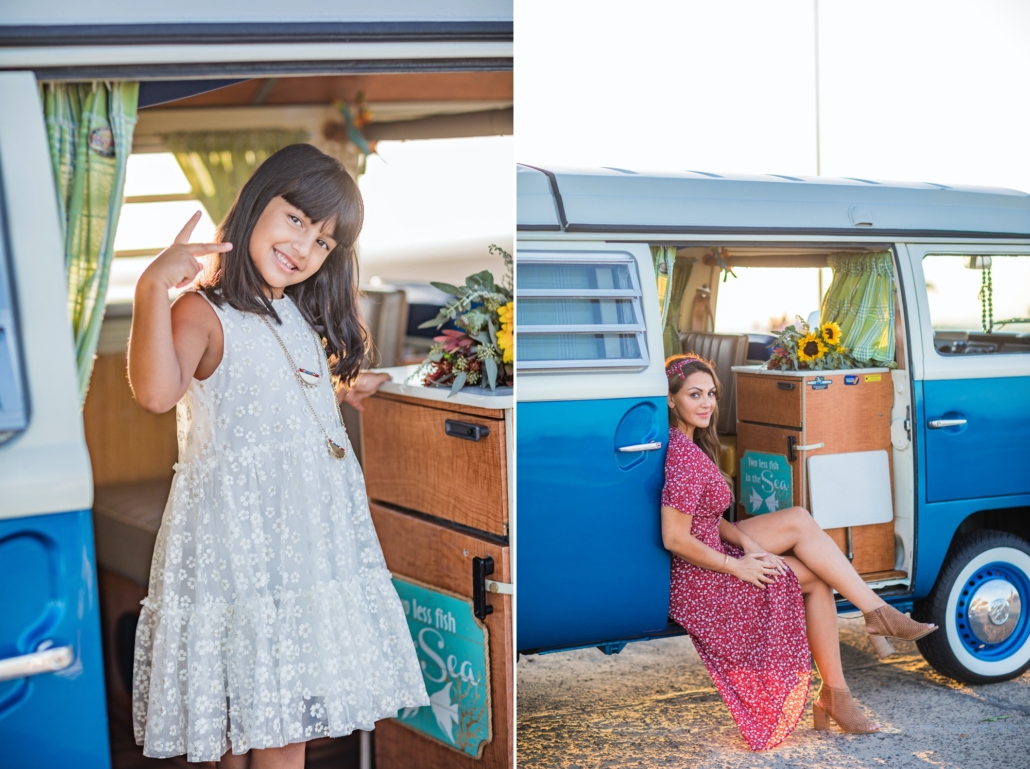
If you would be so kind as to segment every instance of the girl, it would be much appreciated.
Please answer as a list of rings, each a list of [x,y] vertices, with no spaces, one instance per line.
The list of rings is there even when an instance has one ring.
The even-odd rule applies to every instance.
[[[199,212],[142,275],[137,286],[129,350],[129,377],[138,403],[155,414],[177,406],[179,459],[154,552],[149,591],[137,626],[133,696],[134,735],[148,757],[169,757],[185,753],[189,761],[220,761],[225,768],[303,767],[305,740],[373,728],[374,721],[429,702],[406,622],[373,528],[360,469],[343,426],[331,380],[337,377],[344,389],[355,381],[368,343],[358,317],[355,245],[364,213],[358,188],[341,164],[309,145],[293,145],[273,154],[243,187],[211,244],[188,244]],[[169,308],[167,290],[189,284],[201,269],[196,256],[216,255],[199,291],[186,292]],[[375,390],[382,380],[366,378],[348,392],[353,403]]]
[[[889,606],[866,585],[833,541],[803,508],[795,507],[731,524],[721,516],[731,502],[731,493],[717,466],[721,447],[715,429],[718,419],[719,382],[710,364],[692,355],[675,355],[666,361],[670,431],[661,511],[663,543],[673,554],[670,616],[688,632],[751,750],[774,748],[793,731],[807,703],[811,653],[823,682],[813,713],[815,729],[828,729],[830,717],[846,732],[869,733],[879,729],[880,724],[870,723],[851,697],[841,668],[836,607],[831,587],[865,613],[867,632],[881,658],[893,652],[886,636],[914,640],[937,628],[917,623]]]

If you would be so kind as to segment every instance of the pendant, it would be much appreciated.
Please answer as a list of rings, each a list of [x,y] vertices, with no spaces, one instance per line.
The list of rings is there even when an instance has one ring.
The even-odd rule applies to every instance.
[[[307,386],[314,387],[318,385],[320,381],[320,377],[319,375],[301,368],[299,368],[297,373],[302,382]]]
[[[326,439],[327,445],[330,454],[337,459],[343,459],[346,455],[346,449],[336,444],[329,438]]]

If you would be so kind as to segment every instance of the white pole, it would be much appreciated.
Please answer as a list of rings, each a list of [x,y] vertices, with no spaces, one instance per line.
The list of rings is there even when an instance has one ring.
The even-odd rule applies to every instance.
[[[821,176],[821,148],[820,125],[820,97],[819,64],[819,0],[813,0],[814,12],[814,49],[815,65],[814,69],[815,73],[815,138],[816,160],[816,175]]]

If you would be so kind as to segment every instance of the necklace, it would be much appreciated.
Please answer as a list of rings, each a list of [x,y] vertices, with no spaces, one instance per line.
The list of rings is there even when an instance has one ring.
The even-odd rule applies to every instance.
[[[337,459],[343,459],[346,455],[346,449],[335,443],[330,437],[321,422],[306,392],[306,387],[317,387],[321,380],[322,366],[324,355],[319,348],[318,355],[320,373],[316,374],[297,367],[283,341],[266,317],[262,315],[261,319],[273,334],[279,343],[294,373],[295,379],[301,387],[301,392],[326,440],[326,444],[330,455]],[[338,401],[334,392],[332,396],[341,425],[343,425],[343,420]],[[315,377],[313,382],[304,376]]]

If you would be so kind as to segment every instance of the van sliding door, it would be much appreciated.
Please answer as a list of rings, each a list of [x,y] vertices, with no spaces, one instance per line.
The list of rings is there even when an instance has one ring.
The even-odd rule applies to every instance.
[[[644,245],[580,244],[525,242],[519,244],[516,279],[518,346],[517,428],[518,508],[516,525],[517,647],[522,652],[620,641],[662,631],[667,627],[670,558],[661,541],[659,510],[668,430],[664,368],[658,301],[649,249]]]

